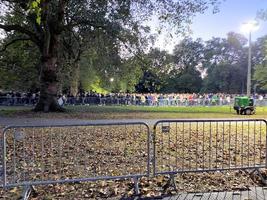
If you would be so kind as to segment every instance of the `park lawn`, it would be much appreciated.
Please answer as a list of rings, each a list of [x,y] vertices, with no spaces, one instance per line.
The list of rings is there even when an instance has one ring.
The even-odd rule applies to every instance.
[[[256,115],[252,115],[248,116],[244,115],[237,115],[232,107],[228,106],[196,107],[198,106],[190,107],[160,107],[138,106],[90,106],[82,105],[80,106],[67,106],[65,107],[67,111],[64,113],[48,113],[32,112],[32,107],[0,107],[0,116],[13,117],[27,117],[50,118],[64,118],[87,119],[149,119],[178,118],[267,118],[267,107],[257,107]]]

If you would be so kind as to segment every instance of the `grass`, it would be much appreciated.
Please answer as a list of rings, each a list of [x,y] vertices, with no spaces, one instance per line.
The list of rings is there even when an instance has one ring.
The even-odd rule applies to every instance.
[[[257,107],[256,115],[252,115],[248,116],[244,115],[236,115],[236,114],[232,107],[228,106],[196,107],[159,107],[137,106],[66,106],[67,112],[65,113],[35,113],[31,111],[33,107],[0,107],[0,116],[17,117],[28,117],[51,118],[65,118],[88,119],[132,119],[136,118],[143,119],[170,118],[266,118],[267,107]]]

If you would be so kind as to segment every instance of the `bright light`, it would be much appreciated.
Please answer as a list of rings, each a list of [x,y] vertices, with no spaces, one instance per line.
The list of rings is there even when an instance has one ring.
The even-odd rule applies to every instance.
[[[251,20],[247,22],[242,24],[241,29],[242,32],[245,33],[253,32],[258,30],[259,28],[259,23],[255,20]]]
[[[110,82],[113,82],[114,80],[114,78],[110,78]]]

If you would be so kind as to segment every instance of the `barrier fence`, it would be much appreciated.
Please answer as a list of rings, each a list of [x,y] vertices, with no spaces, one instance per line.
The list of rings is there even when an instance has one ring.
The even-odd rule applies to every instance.
[[[228,120],[165,120],[156,122],[151,130],[147,124],[141,122],[125,123],[88,124],[45,126],[10,126],[4,129],[2,141],[2,167],[0,184],[5,188],[24,186],[25,190],[24,197],[29,196],[31,186],[62,183],[131,178],[134,180],[136,193],[138,193],[138,179],[142,177],[152,177],[164,174],[172,176],[175,174],[191,172],[206,172],[230,170],[257,170],[261,168],[267,168],[267,139],[267,121],[259,119],[232,119]]]
[[[142,100],[137,98],[117,97],[69,97],[61,102],[65,105],[124,105],[147,106],[220,106],[227,105],[232,106],[234,103],[234,99],[213,99],[209,98],[187,99],[163,98],[164,99],[150,100],[151,99]],[[38,98],[22,97],[0,97],[0,105],[5,106],[33,106],[38,102]],[[267,99],[261,99],[263,100],[255,99],[255,106],[267,106]]]
[[[4,130],[3,141],[3,186],[7,188],[9,187],[24,186],[29,187],[35,185],[43,185],[59,183],[90,181],[114,179],[136,178],[150,175],[148,163],[150,143],[148,128],[146,124],[142,123],[111,123],[109,124],[65,125],[59,126],[12,126],[8,127]]]
[[[204,172],[230,170],[266,168],[266,122],[263,120],[198,120],[194,121],[180,120],[166,121],[159,121],[154,125],[155,135],[153,143],[154,145],[154,156],[155,160],[153,169],[155,175],[162,174],[176,173],[193,172]]]

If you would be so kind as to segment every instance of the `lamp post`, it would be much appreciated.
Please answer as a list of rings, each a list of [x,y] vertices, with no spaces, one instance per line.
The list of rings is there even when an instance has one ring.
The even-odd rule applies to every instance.
[[[248,55],[248,64],[247,79],[247,96],[250,97],[251,95],[251,30],[249,33],[249,40]]]
[[[251,95],[251,32],[254,31],[258,30],[259,26],[258,22],[254,20],[253,20],[243,23],[243,24],[241,28],[242,32],[247,33],[249,34],[248,43],[249,41],[248,52],[248,62],[247,79],[247,96],[250,97]]]

